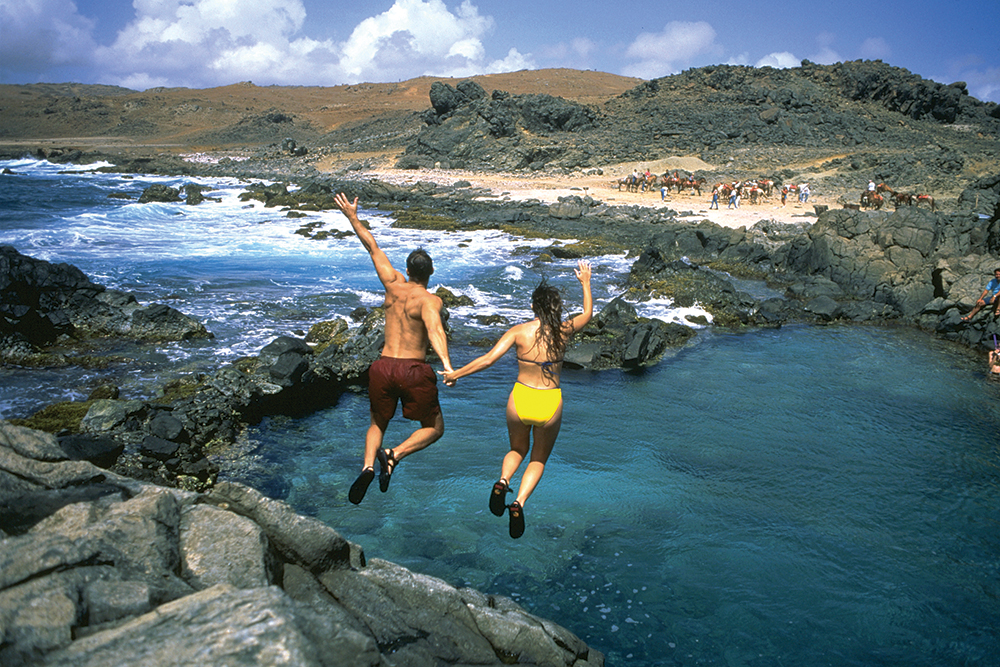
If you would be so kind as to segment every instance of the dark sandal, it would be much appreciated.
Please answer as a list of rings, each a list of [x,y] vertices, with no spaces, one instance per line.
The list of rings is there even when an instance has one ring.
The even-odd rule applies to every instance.
[[[364,497],[370,484],[374,478],[374,471],[372,467],[365,467],[361,473],[352,485],[349,492],[349,499],[352,504],[360,504]]]
[[[517,539],[523,535],[525,528],[525,522],[523,508],[517,500],[508,507],[509,513],[509,533],[511,538]]]
[[[510,492],[510,488],[505,480],[501,479],[493,485],[489,501],[489,506],[491,513],[498,517],[502,516],[506,508],[505,498],[506,494]]]
[[[380,491],[384,493],[388,489],[392,474],[398,462],[394,455],[393,450],[387,450],[380,448],[377,453],[377,457],[380,465],[379,482]]]

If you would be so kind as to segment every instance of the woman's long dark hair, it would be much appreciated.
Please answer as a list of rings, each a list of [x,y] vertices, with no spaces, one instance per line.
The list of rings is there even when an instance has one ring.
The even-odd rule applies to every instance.
[[[562,298],[558,289],[549,285],[544,278],[532,293],[532,310],[540,322],[539,332],[540,342],[549,360],[561,359],[567,341],[562,321]]]

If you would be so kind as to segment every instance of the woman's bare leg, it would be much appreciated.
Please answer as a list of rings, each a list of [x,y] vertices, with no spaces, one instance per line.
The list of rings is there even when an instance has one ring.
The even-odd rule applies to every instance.
[[[505,456],[502,463],[501,479],[509,483],[529,451],[530,443],[531,428],[523,423],[517,415],[512,394],[507,401],[506,415],[510,444],[510,450]]]
[[[561,427],[562,407],[561,402],[554,415],[545,425],[533,427],[533,444],[531,448],[529,462],[521,479],[516,500],[523,507],[542,477],[546,463],[551,453]]]

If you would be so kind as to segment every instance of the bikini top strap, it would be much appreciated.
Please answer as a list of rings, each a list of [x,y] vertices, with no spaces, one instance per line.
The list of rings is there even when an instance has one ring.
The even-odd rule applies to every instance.
[[[544,367],[550,367],[556,363],[561,363],[564,359],[560,359],[549,361],[538,361],[520,358],[521,357],[517,357],[517,360],[521,362],[535,364]]]

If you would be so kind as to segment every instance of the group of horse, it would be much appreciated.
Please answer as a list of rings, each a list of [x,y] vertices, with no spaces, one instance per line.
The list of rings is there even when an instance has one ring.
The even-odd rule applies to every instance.
[[[676,171],[672,174],[668,172],[661,175],[634,173],[617,180],[613,184],[619,191],[636,192],[647,192],[665,189],[669,192],[674,191],[679,194],[687,190],[693,195],[700,195],[707,182],[706,178],[696,178],[691,175],[685,176]],[[775,181],[765,178],[740,181],[715,183],[713,191],[718,189],[720,200],[728,200],[735,189],[741,198],[755,204],[769,198],[775,190]]]
[[[676,189],[677,195],[687,189],[700,196],[702,187],[706,182],[706,178],[695,178],[691,176],[680,176],[676,170],[672,175],[668,172],[658,176],[650,173],[641,174],[634,173],[617,180],[615,184],[619,191],[636,192],[644,192],[657,191],[664,188],[668,191]]]
[[[752,204],[762,203],[765,199],[769,199],[776,187],[774,180],[763,178],[751,179],[743,181],[736,181],[732,183],[717,183],[712,190],[718,189],[720,200],[728,200],[735,190],[742,200],[747,200]]]
[[[934,197],[928,194],[913,194],[895,191],[884,183],[879,183],[874,190],[867,189],[862,192],[860,199],[860,208],[878,210],[890,200],[896,209],[902,206],[927,204],[933,212],[936,208]]]

